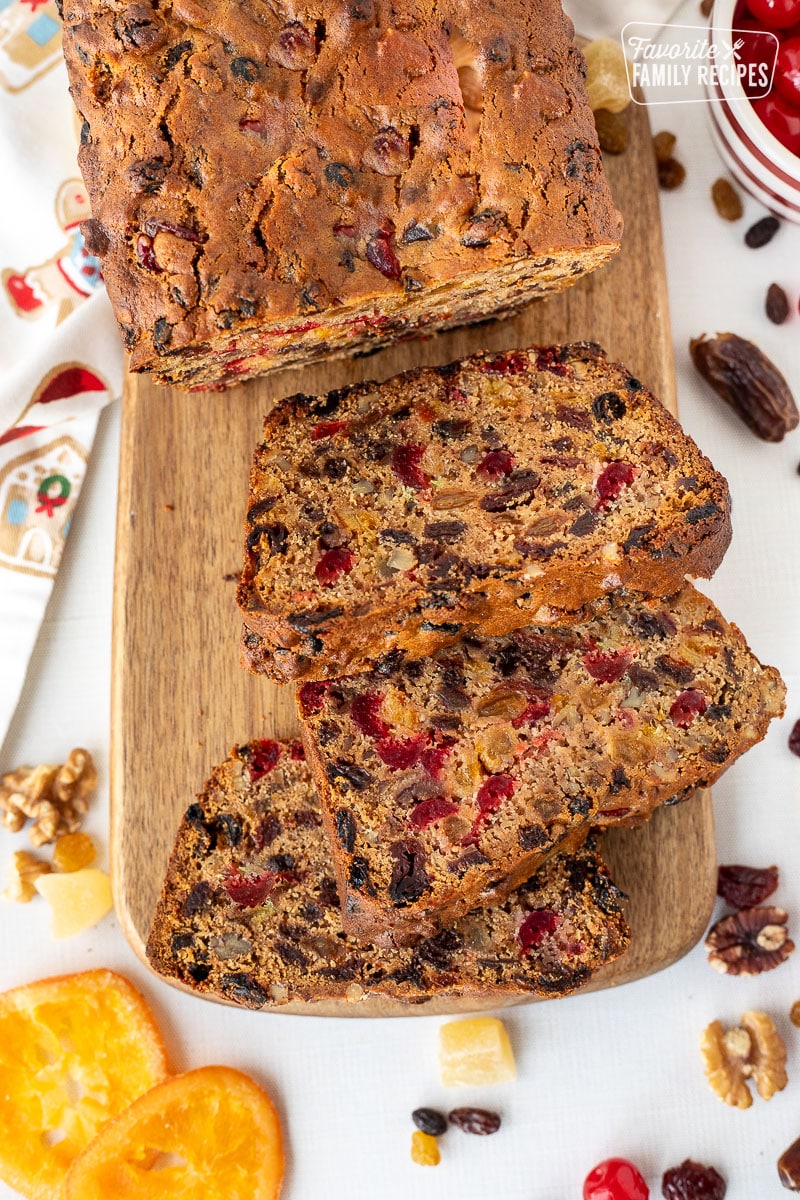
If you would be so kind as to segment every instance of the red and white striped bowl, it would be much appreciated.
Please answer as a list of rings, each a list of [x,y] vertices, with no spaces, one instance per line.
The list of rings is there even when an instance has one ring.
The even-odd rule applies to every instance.
[[[800,223],[800,158],[785,147],[774,137],[758,117],[740,83],[736,82],[716,83],[707,85],[711,130],[717,150],[731,173],[747,191],[773,212],[787,219]],[[711,18],[710,37],[722,59],[730,53],[736,0],[715,0]]]

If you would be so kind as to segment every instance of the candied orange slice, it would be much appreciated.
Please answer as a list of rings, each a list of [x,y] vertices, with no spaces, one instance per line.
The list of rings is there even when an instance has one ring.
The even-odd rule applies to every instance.
[[[31,1200],[57,1200],[70,1163],[93,1139],[101,1127],[136,1098],[166,1077],[168,1070],[164,1045],[153,1017],[142,996],[127,980],[111,971],[103,969],[46,979],[0,994],[0,1178]]]
[[[207,1066],[167,1080],[136,1100],[125,1112],[107,1125],[70,1167],[65,1186],[65,1200],[277,1200],[285,1167],[280,1122],[271,1100],[251,1078],[235,1069],[222,1066]]]

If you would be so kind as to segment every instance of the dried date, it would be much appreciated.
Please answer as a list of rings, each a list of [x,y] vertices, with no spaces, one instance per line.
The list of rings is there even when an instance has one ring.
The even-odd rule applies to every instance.
[[[732,333],[722,333],[713,338],[699,337],[690,341],[690,352],[696,369],[717,393],[758,437],[769,442],[779,442],[790,431],[797,427],[800,417],[796,404],[785,378],[767,356],[753,343]]]
[[[733,907],[738,909],[749,908],[759,905],[777,889],[779,879],[777,866],[772,866],[765,869],[756,869],[738,864],[721,865],[718,870],[717,894]]]

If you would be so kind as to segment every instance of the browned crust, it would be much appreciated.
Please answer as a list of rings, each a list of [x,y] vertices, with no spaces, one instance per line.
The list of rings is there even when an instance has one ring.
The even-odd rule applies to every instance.
[[[452,323],[442,289],[468,290],[481,275],[473,317],[461,309],[459,323],[513,307],[510,292],[492,290],[505,271],[536,264],[536,276],[520,289],[516,305],[542,290],[565,286],[617,251],[623,225],[610,197],[584,82],[585,64],[558,0],[513,0],[509,3],[443,0],[301,2],[290,6],[191,0],[140,1],[69,0],[64,5],[64,49],[75,105],[84,124],[79,159],[93,208],[84,233],[103,262],[103,273],[134,370],[151,370],[186,385],[234,382],[292,360],[294,341],[308,358],[354,347],[353,329],[332,337],[338,319],[375,320],[366,343]],[[479,132],[471,131],[449,34],[463,36],[481,86],[484,110]],[[146,223],[165,219],[194,232],[194,239],[162,229],[147,235]],[[139,237],[151,236],[157,269],[149,269],[136,248]],[[375,266],[385,245],[397,259],[397,271]],[[430,237],[408,235],[424,226]]]
[[[336,595],[320,613],[303,632],[277,598],[267,604],[263,580],[259,593],[257,566],[246,548],[244,569],[237,596],[244,622],[242,661],[245,668],[287,682],[300,678],[319,679],[368,669],[383,655],[396,648],[417,659],[459,639],[470,629],[493,637],[542,619],[559,624],[575,623],[586,605],[609,593],[609,564],[596,555],[587,560],[586,540],[573,539],[570,557],[556,556],[537,579],[513,577],[471,579],[461,591],[459,604],[447,609],[418,608],[418,593],[409,590],[399,605],[381,602],[368,592],[359,597],[358,615],[348,613]],[[731,539],[730,498],[726,482],[670,413],[640,385],[637,398],[654,434],[683,457],[687,470],[700,478],[709,515],[688,526],[680,512],[648,539],[648,546],[629,546],[613,569],[618,581],[613,588],[629,592],[631,597],[672,595],[682,586],[685,576],[710,577],[721,561]],[[429,387],[434,394],[448,368],[415,369],[379,385],[369,382],[341,390],[340,409],[375,390],[389,402]],[[609,389],[633,378],[622,364],[606,363],[603,349],[587,342],[561,347],[535,347],[515,353],[528,356],[530,372],[537,354],[555,350],[563,363],[601,364]],[[301,394],[284,400],[265,420],[263,446],[274,446],[283,434],[307,422],[310,398]],[[479,353],[456,364],[463,369],[474,369],[493,356]],[[251,502],[259,486],[258,466],[251,473]],[[543,619],[542,610],[553,610]]]

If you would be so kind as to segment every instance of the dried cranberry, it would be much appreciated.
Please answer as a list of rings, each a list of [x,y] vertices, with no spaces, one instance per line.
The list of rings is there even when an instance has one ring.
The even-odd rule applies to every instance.
[[[408,816],[409,823],[415,828],[419,830],[436,821],[458,812],[458,806],[448,800],[443,796],[435,796],[418,803]]]
[[[425,740],[423,734],[406,740],[386,739],[377,742],[376,747],[377,752],[382,761],[393,770],[406,770],[415,764],[419,759],[423,751]]]
[[[423,767],[432,778],[437,778],[441,771],[454,743],[451,740],[438,746],[429,747],[422,753],[420,761]]]
[[[477,472],[493,480],[497,479],[504,475],[508,475],[514,468],[516,459],[513,454],[505,450],[495,450],[487,453],[477,468]]]
[[[625,649],[607,652],[596,650],[590,650],[582,658],[583,665],[592,678],[599,682],[610,683],[618,681],[626,674],[633,658],[632,650]]]
[[[479,789],[476,798],[476,803],[480,816],[484,819],[499,808],[503,800],[511,796],[516,788],[516,783],[510,776],[502,774],[493,775],[486,779]]]
[[[299,700],[302,714],[306,716],[316,714],[324,707],[325,699],[330,688],[331,684],[326,682],[308,682],[300,686],[299,693]]]
[[[526,356],[518,352],[514,352],[506,354],[499,355],[481,364],[480,369],[483,373],[502,375],[512,375],[524,373],[527,369],[528,364]]]
[[[646,1183],[638,1169],[631,1162],[618,1158],[611,1158],[600,1163],[587,1175],[583,1187],[583,1200],[648,1200],[650,1193]]]
[[[317,563],[314,569],[315,576],[323,586],[331,586],[341,574],[347,574],[352,570],[356,557],[353,552],[342,548],[335,548],[327,551]]]
[[[367,736],[377,739],[386,738],[389,734],[390,726],[377,715],[383,702],[383,696],[378,693],[364,693],[355,697],[351,706],[351,717],[354,723],[361,732]]]
[[[344,420],[339,421],[321,422],[315,425],[311,431],[311,436],[312,440],[319,440],[333,436],[347,427],[348,422]]]
[[[681,728],[686,728],[691,724],[695,717],[704,713],[708,705],[707,697],[701,692],[695,689],[690,689],[681,693],[673,703],[670,709],[670,717],[675,725]]]
[[[513,719],[511,723],[514,728],[520,728],[524,725],[529,724],[546,716],[550,713],[551,707],[549,700],[541,698],[533,698],[529,702],[524,711],[517,717]]]
[[[387,278],[393,280],[401,279],[401,265],[395,253],[392,243],[393,233],[382,231],[369,238],[366,247],[366,257],[368,262]]]
[[[795,723],[789,735],[788,744],[790,751],[796,755],[800,756],[800,718]]]
[[[598,477],[595,485],[595,489],[598,500],[596,508],[604,509],[614,500],[631,484],[637,471],[632,465],[622,461],[611,461],[603,470]]]
[[[303,743],[298,740],[291,742],[290,749],[290,759],[296,761],[305,761],[305,749]]]
[[[280,757],[281,749],[280,744],[275,740],[264,739],[253,743],[253,751],[249,762],[250,778],[253,783],[272,771],[277,764]]]
[[[253,908],[263,903],[266,898],[273,888],[277,877],[275,872],[268,871],[255,875],[248,876],[242,875],[237,867],[230,867],[224,882],[224,888],[232,900],[241,908]]]
[[[733,907],[737,909],[748,908],[759,905],[777,890],[779,880],[778,869],[774,865],[765,869],[756,869],[737,864],[719,866],[718,873],[717,894]]]
[[[416,490],[425,490],[429,486],[430,478],[420,469],[419,465],[425,453],[425,447],[409,444],[396,447],[392,456],[392,468],[402,483]]]
[[[662,1193],[665,1200],[724,1200],[727,1188],[725,1180],[715,1168],[686,1159],[678,1166],[665,1171],[662,1180]]]
[[[531,949],[539,945],[547,935],[552,934],[561,922],[560,915],[549,909],[542,909],[529,912],[518,929],[517,936],[523,953],[527,954]]]
[[[144,269],[154,273],[162,273],[163,270],[158,263],[153,248],[153,243],[152,238],[141,234],[137,239],[136,246],[136,251],[138,264]]]
[[[540,371],[546,370],[561,377],[568,377],[571,373],[569,367],[560,360],[561,348],[557,346],[541,347],[537,354],[536,368]]]

